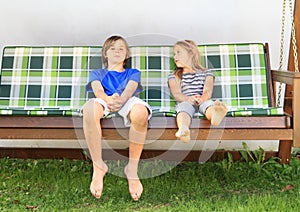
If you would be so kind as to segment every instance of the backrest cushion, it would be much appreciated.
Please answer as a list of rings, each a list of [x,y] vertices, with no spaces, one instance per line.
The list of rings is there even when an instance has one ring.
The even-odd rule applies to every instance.
[[[239,110],[247,108],[264,108],[269,107],[267,71],[267,67],[264,48],[264,44],[225,44],[223,45],[204,45],[199,47],[201,57],[202,65],[214,71],[215,79],[215,84],[214,88],[213,99],[219,99],[225,103],[230,110]],[[166,80],[169,73],[174,71],[175,67],[173,59],[173,48],[169,46],[165,47],[135,47],[131,48],[132,53],[131,58],[131,66],[142,71],[142,83],[145,89],[141,96],[144,99],[154,108],[164,111],[168,111],[174,109],[175,102],[170,93]]]
[[[2,55],[0,94],[0,109],[39,111],[52,111],[56,110],[63,111],[76,111],[75,115],[91,95],[86,92],[85,86],[88,80],[89,72],[94,69],[102,68],[101,59],[101,46],[88,46],[32,47],[20,47],[5,47]],[[199,46],[202,62],[204,66],[214,71],[216,77],[214,90],[213,99],[219,99],[227,104],[230,110],[241,110],[245,108],[264,108],[269,106],[266,62],[264,44],[221,44],[219,45],[203,45]],[[174,70],[173,51],[173,46],[130,46],[131,58],[128,65],[141,71],[143,91],[139,96],[152,106],[153,110],[163,112],[174,111],[175,102],[170,93],[167,83],[167,75]],[[73,115],[75,113],[67,113]]]
[[[2,65],[1,81],[0,102],[1,107],[32,109],[50,109],[75,110],[80,109],[87,99],[85,87],[90,70],[101,67],[101,47],[8,47],[4,49]]]

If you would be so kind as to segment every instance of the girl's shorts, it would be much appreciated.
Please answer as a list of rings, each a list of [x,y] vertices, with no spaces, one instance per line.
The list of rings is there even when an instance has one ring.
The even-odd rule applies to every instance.
[[[214,102],[212,100],[208,100],[204,102],[199,106],[195,106],[191,104],[192,103],[186,101],[178,103],[175,108],[175,109],[178,115],[179,112],[184,112],[188,113],[191,118],[192,118],[196,111],[202,114],[203,115],[205,115],[205,113],[208,107],[212,106]]]

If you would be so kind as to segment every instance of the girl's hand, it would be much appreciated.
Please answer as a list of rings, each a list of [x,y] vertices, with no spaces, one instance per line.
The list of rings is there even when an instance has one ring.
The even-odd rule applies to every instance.
[[[195,96],[189,96],[187,100],[187,101],[193,105],[196,105],[197,104],[197,100],[196,100]]]
[[[198,106],[204,102],[202,98],[201,99],[202,96],[198,94],[194,95],[194,96],[196,103]]]

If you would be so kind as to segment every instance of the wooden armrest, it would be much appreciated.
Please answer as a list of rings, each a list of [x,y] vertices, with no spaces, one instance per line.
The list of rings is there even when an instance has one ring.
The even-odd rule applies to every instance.
[[[293,85],[295,79],[300,79],[300,73],[298,72],[288,71],[272,70],[271,69],[272,73],[272,80],[277,82],[281,82],[286,84]]]
[[[300,131],[298,127],[299,127],[300,123],[300,92],[299,94],[300,86],[300,73],[298,72],[286,71],[272,70],[272,77],[273,81],[275,81],[285,83],[293,86],[292,94],[293,96],[293,101],[292,106],[293,112],[292,117],[293,115],[294,140],[294,146],[296,147],[300,147]]]

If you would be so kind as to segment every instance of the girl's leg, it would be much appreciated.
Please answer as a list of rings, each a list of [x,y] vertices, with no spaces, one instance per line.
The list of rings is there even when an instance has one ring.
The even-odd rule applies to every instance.
[[[93,164],[93,172],[92,181],[90,185],[90,191],[96,198],[100,198],[102,193],[103,187],[103,178],[109,168],[107,166],[102,159],[102,148],[101,141],[102,133],[100,124],[100,120],[103,116],[104,113],[102,105],[92,100],[88,101],[83,108],[83,128],[86,140],[91,157]]]
[[[146,137],[148,125],[148,110],[144,105],[140,104],[135,104],[132,108],[128,116],[131,122],[131,126],[129,132],[129,141],[130,139],[129,148],[129,161],[127,165],[124,170],[124,172],[128,180],[129,191],[132,198],[134,201],[138,201],[143,191],[143,187],[139,179],[138,174],[138,165],[143,148]]]
[[[211,125],[216,126],[217,126],[221,123],[223,119],[226,115],[228,110],[226,105],[218,100],[216,100],[213,104],[212,106],[208,107],[205,113],[206,118],[211,121]]]
[[[181,139],[181,141],[185,142],[189,142],[190,140],[190,131],[189,127],[191,123],[191,118],[189,114],[185,112],[179,112],[177,115],[176,119],[178,128],[178,130],[175,135],[177,137]]]

